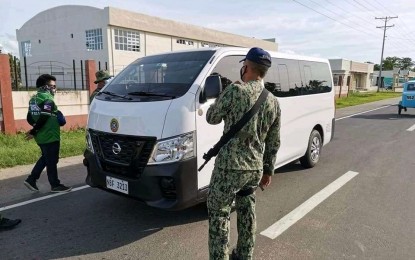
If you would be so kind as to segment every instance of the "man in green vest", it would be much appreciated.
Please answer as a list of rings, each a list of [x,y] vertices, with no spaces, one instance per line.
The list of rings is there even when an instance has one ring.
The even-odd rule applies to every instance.
[[[56,91],[56,79],[54,76],[47,74],[43,74],[36,80],[37,93],[30,99],[29,106],[29,110],[27,116],[28,123],[33,127],[26,135],[27,140],[34,138],[41,150],[41,156],[35,165],[31,173],[24,182],[25,186],[32,191],[39,191],[36,183],[45,167],[46,167],[49,182],[51,186],[51,192],[67,192],[73,189],[62,184],[58,178],[57,165],[59,160],[60,140],[60,126],[63,126],[66,122],[64,117],[54,102],[54,95]]]
[[[108,71],[102,70],[100,70],[96,72],[96,80],[93,82],[98,85],[97,86],[97,87],[93,92],[90,97],[90,103],[91,103],[93,99],[98,93],[106,84],[107,82],[111,77]]]

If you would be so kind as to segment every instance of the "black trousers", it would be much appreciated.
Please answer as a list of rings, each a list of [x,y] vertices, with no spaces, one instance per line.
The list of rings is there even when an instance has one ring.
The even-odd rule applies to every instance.
[[[27,180],[36,182],[39,178],[41,174],[46,166],[47,171],[48,179],[51,186],[53,188],[60,185],[60,180],[58,179],[57,166],[59,159],[60,141],[44,144],[38,144],[41,150],[42,155],[41,156],[36,163],[31,173]]]

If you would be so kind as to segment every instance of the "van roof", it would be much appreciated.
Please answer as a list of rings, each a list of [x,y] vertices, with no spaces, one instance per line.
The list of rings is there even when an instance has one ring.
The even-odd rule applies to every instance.
[[[204,51],[215,51],[219,54],[232,52],[235,55],[244,55],[248,52],[250,48],[236,47],[208,47],[204,48],[192,49],[185,50],[181,50],[169,52],[159,53],[159,54],[178,53],[183,52]],[[310,61],[314,61],[328,63],[328,59],[321,58],[317,57],[306,56],[300,55],[290,54],[279,52],[271,51],[267,51],[270,53],[271,57],[277,58],[290,59],[301,60]]]

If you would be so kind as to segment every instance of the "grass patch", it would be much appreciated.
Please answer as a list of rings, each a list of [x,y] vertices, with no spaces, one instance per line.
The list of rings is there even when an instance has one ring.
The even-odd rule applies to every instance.
[[[0,169],[21,165],[33,164],[37,161],[41,153],[39,148],[34,140],[26,141],[24,133],[20,133],[16,135],[10,135],[0,134]],[[72,156],[81,155],[85,148],[85,129],[78,129],[71,131],[61,131],[61,135],[60,158]]]
[[[400,97],[403,93],[389,92],[357,92],[349,95],[349,97],[343,97],[336,100],[336,108],[341,108],[358,105],[372,102],[396,97]]]

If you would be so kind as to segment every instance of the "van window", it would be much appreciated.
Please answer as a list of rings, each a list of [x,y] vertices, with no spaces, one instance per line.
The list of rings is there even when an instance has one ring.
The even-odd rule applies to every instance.
[[[287,72],[282,72],[283,74],[281,77],[279,74],[279,70],[276,68],[278,67],[274,65],[270,68],[269,68],[267,73],[264,79],[264,85],[266,89],[275,95],[274,93],[277,92],[281,91],[281,82],[286,82],[285,86],[286,85],[288,85],[288,73],[285,68],[281,68],[281,71],[285,71]],[[282,78],[282,80],[279,79]]]
[[[330,92],[332,88],[332,83],[331,73],[326,63],[321,62],[301,61],[286,59],[279,59],[273,58],[272,65],[265,78],[265,85],[275,96],[284,97],[306,95]]]
[[[322,62],[300,61],[300,64],[303,69],[302,72],[302,76],[304,80],[305,84],[305,94],[316,94],[321,93],[330,92],[332,88],[332,79],[331,72],[327,64]]]
[[[212,72],[211,75],[218,75],[221,77],[222,85],[223,90],[225,88],[232,83],[236,81],[241,81],[240,76],[240,68],[242,67],[242,63],[240,63],[241,60],[245,58],[245,56],[229,56],[222,58],[215,67]]]
[[[168,97],[175,98],[182,96],[187,92],[201,71],[213,55],[214,51],[196,51],[192,52],[173,53],[144,57],[139,59],[128,66],[117,76],[113,79],[104,90],[115,94],[129,97],[133,100],[148,101],[152,101]],[[96,97],[102,99],[104,95],[99,95]],[[122,101],[120,98],[116,101]]]
[[[304,95],[323,93],[331,91],[331,74],[326,63],[318,62],[292,60],[290,59],[272,58],[272,66],[268,71],[264,79],[264,84],[265,88],[278,97],[284,97]],[[221,76],[222,84],[223,88],[236,81],[241,81],[240,76],[240,70],[241,66],[236,66],[245,56],[227,56],[220,60],[211,73]]]

